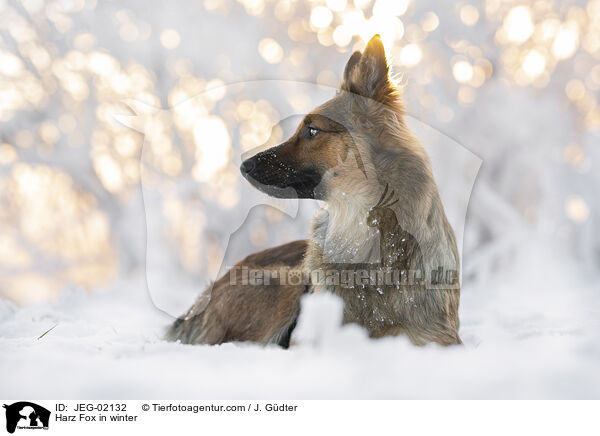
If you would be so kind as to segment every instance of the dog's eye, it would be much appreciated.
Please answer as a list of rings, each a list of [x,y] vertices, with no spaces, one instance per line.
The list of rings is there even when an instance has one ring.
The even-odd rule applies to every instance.
[[[314,137],[317,136],[320,131],[318,128],[310,126],[308,129],[308,133],[310,137]]]

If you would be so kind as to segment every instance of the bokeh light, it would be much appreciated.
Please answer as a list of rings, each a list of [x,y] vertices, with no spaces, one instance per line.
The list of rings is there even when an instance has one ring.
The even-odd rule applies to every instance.
[[[411,0],[204,0],[172,21],[170,14],[153,14],[110,3],[54,0],[47,2],[0,3],[0,122],[3,126],[0,141],[0,292],[15,300],[29,301],[55,294],[69,281],[94,289],[113,277],[128,257],[118,238],[119,221],[138,197],[141,179],[158,192],[167,233],[185,271],[200,275],[197,258],[213,259],[220,248],[214,241],[201,246],[196,240],[207,231],[206,207],[232,210],[241,203],[236,159],[242,153],[283,140],[284,132],[279,125],[282,107],[297,114],[310,109],[317,103],[304,93],[253,95],[229,93],[227,85],[257,78],[280,78],[335,87],[339,83],[344,63],[352,51],[361,50],[374,34],[381,34],[393,71],[402,75],[408,84],[405,98],[416,113],[422,110],[440,126],[457,122],[496,95],[544,95],[549,99],[539,106],[554,105],[572,122],[572,131],[564,132],[553,158],[580,176],[593,174],[588,136],[600,130],[600,0],[557,2],[542,0],[533,2],[489,0],[460,2],[452,5]],[[560,209],[566,221],[580,227],[593,220],[593,205],[574,185],[560,195]],[[220,49],[207,56],[190,35],[206,37],[208,31],[220,34],[209,42]],[[258,246],[267,242],[264,227],[252,230],[252,242]],[[110,28],[90,26],[89,15],[104,16]],[[226,39],[213,22],[231,25],[231,37]],[[482,151],[492,160],[502,154],[491,147]],[[186,23],[187,15],[202,17],[197,21]],[[130,125],[114,115],[130,116]]]

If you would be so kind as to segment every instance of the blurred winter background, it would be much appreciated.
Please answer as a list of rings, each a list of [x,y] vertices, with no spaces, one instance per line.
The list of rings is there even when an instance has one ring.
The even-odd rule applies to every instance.
[[[600,396],[600,268],[599,199],[600,173],[600,1],[500,0],[442,2],[407,0],[209,0],[170,2],[71,0],[0,0],[0,387],[0,397],[62,398],[227,397],[511,398],[596,397]],[[338,326],[339,304],[323,295],[307,299],[297,336],[298,346],[289,351],[251,346],[192,347],[161,342],[160,333],[171,318],[152,303],[150,286],[162,290],[162,304],[184,308],[220,269],[230,234],[243,223],[231,258],[306,235],[314,206],[302,202],[252,208],[266,199],[247,187],[237,169],[242,155],[264,144],[280,141],[302,113],[330,96],[348,57],[375,33],[381,34],[395,72],[406,80],[405,98],[409,114],[479,156],[483,162],[470,199],[464,232],[461,334],[466,346],[458,349],[413,348],[402,337],[370,342],[358,329]],[[290,81],[284,92],[267,81]]]

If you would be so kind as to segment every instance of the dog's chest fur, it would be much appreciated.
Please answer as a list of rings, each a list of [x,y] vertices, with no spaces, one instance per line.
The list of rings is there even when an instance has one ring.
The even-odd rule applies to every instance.
[[[327,274],[321,274],[312,282],[313,292],[333,292],[344,300],[344,322],[356,323],[366,328],[372,337],[377,337],[405,333],[416,343],[424,343],[432,339],[431,326],[437,326],[442,332],[455,331],[457,327],[456,312],[458,293],[429,289],[422,283],[410,283],[395,279],[390,282],[380,283],[369,280],[358,283],[337,283],[327,280]],[[375,228],[367,226],[366,219],[369,208],[355,202],[349,202],[346,207],[335,207],[320,211],[314,218],[311,241],[304,263],[305,272],[326,271],[341,274],[341,271],[357,270],[382,273],[390,270],[411,270],[430,267],[419,247],[415,248],[415,241],[406,237],[406,232],[396,230],[383,236]],[[385,250],[386,243],[395,247],[396,252],[391,265],[381,257],[380,249]],[[396,238],[380,245],[380,237]],[[447,338],[442,338],[439,342],[455,340],[450,332]],[[405,251],[411,253],[408,258],[397,255]]]
[[[310,272],[319,270],[325,272],[318,281],[313,281],[313,292],[327,291],[339,295],[344,301],[344,322],[355,322],[367,328],[371,336],[383,336],[387,334],[396,334],[403,329],[407,312],[418,302],[413,294],[415,290],[408,286],[386,286],[381,284],[363,283],[337,283],[333,280],[326,280],[328,273],[338,274],[341,279],[343,271],[362,270],[372,274],[382,271],[385,267],[381,264],[380,235],[377,229],[365,224],[369,209],[359,204],[350,204],[344,208],[332,208],[320,211],[313,220],[312,237],[304,266]]]

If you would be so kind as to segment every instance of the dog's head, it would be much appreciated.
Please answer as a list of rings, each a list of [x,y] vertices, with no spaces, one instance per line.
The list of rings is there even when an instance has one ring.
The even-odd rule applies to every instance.
[[[375,143],[379,142],[380,130],[376,124],[388,116],[400,117],[401,109],[399,94],[389,77],[389,71],[384,48],[379,36],[375,36],[369,42],[363,52],[355,51],[346,65],[340,89],[336,96],[307,114],[301,122],[293,136],[282,144],[257,154],[241,163],[241,172],[255,187],[272,196],[282,198],[309,198],[327,200],[333,191],[347,189],[356,192],[367,177],[367,170],[373,165],[371,156]]]

